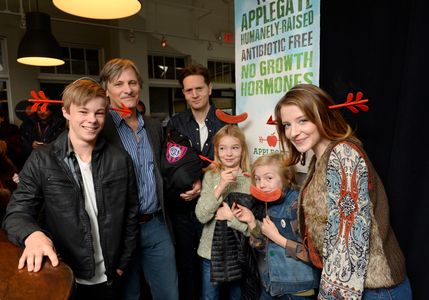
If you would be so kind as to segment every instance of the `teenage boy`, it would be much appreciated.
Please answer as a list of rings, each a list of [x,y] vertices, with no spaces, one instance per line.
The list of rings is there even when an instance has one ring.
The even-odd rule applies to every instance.
[[[26,264],[28,272],[38,272],[41,268],[43,257],[47,256],[54,267],[58,265],[60,256],[73,270],[76,282],[76,288],[74,292],[75,299],[119,299],[118,295],[117,280],[129,262],[136,243],[137,228],[137,191],[132,162],[127,153],[108,144],[98,135],[103,127],[109,104],[105,91],[96,82],[86,79],[80,79],[67,86],[63,94],[64,103],[62,111],[69,125],[69,130],[64,132],[53,142],[33,151],[20,174],[20,182],[12,197],[7,209],[3,226],[12,242],[25,248],[17,266],[21,270]],[[41,207],[43,207],[43,226],[37,221]]]

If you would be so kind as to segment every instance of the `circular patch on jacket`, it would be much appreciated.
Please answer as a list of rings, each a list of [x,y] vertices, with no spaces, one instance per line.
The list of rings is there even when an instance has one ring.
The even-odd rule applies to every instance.
[[[282,228],[285,228],[286,227],[286,223],[284,219],[281,219],[280,223]]]
[[[187,151],[188,147],[180,145],[175,143],[167,142],[167,145],[166,158],[169,163],[174,163],[178,161],[184,157]]]

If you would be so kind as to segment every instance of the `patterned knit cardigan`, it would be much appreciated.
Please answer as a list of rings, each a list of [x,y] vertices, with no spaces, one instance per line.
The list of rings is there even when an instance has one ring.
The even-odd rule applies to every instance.
[[[404,258],[389,222],[389,210],[387,197],[381,181],[358,140],[354,139],[332,142],[318,161],[314,156],[310,165],[309,172],[301,190],[299,202],[299,216],[300,230],[303,236],[307,229],[308,236],[316,250],[323,257],[323,268],[318,299],[361,299],[364,288],[372,288],[391,287],[403,281],[406,275]]]

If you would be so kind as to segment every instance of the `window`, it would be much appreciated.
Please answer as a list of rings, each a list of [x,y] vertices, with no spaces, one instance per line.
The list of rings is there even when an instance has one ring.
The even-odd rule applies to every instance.
[[[7,86],[7,82],[4,80],[0,79],[0,109],[8,114],[8,103]]]
[[[75,47],[61,47],[62,53],[62,57],[66,63],[62,65],[54,67],[41,67],[40,70],[41,73],[65,74],[82,75],[91,75],[98,76],[100,69],[100,50],[96,49]]]
[[[6,66],[5,61],[6,61],[4,53],[5,53],[5,43],[4,38],[1,38],[0,36],[0,74],[5,73],[6,69]]]
[[[9,99],[8,94],[8,74],[7,70],[6,49],[6,39],[2,37],[0,37],[0,109],[4,115],[10,117],[11,115],[9,111],[10,107]],[[8,120],[12,120],[9,117]]]
[[[219,83],[235,83],[235,65],[233,62],[215,61],[211,61],[209,60],[207,65],[211,76],[212,82]]]
[[[148,70],[150,79],[166,79],[175,80],[179,77],[180,72],[185,66],[185,57],[164,56],[148,55]]]

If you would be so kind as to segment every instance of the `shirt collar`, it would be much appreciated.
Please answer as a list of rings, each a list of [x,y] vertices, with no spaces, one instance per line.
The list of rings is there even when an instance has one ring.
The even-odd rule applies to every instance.
[[[218,118],[215,115],[215,109],[214,105],[210,105],[209,111],[207,113],[205,120],[208,119],[209,121],[213,121],[214,118]],[[185,113],[186,120],[189,121],[195,120],[194,116],[191,109],[190,108],[186,110]]]
[[[110,113],[114,122],[116,127],[118,128],[122,125],[126,123],[126,121],[120,116],[118,112],[114,111],[111,110]],[[137,111],[137,115],[138,119],[139,128],[144,126],[144,120],[141,113]]]

